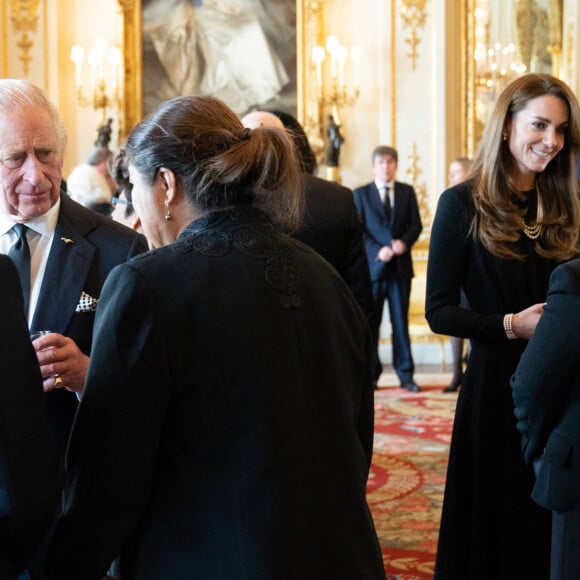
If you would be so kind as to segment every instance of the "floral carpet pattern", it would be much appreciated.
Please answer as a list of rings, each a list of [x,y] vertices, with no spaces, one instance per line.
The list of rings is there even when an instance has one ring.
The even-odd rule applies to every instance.
[[[375,431],[373,460],[367,490],[367,498],[375,523],[381,546],[388,580],[432,580],[452,425],[457,397],[453,394],[441,393],[441,386],[433,387],[424,387],[421,393],[413,393],[397,388],[378,389],[375,393]]]

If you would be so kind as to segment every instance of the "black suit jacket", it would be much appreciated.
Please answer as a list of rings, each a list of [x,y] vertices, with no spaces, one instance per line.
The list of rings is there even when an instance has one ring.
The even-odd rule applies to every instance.
[[[537,327],[522,356],[511,382],[518,428],[522,434],[522,450],[525,461],[529,464],[536,462],[537,479],[532,494],[533,499],[545,508],[556,510],[568,510],[580,504],[580,355],[580,260],[573,260],[556,268],[551,275],[546,305]]]
[[[422,226],[418,204],[414,189],[411,185],[395,181],[394,190],[394,213],[391,226],[387,220],[384,207],[381,201],[379,191],[373,181],[353,191],[355,204],[363,224],[364,239],[370,270],[371,280],[376,281],[383,279],[387,276],[388,269],[396,267],[396,274],[402,279],[408,279],[414,276],[412,261],[411,249],[422,231]],[[408,249],[404,254],[395,257],[387,263],[377,259],[378,252],[383,246],[391,245],[393,239],[399,239],[405,243]]]
[[[365,495],[373,438],[373,383],[368,361],[372,347],[366,320],[342,278],[311,248],[278,232],[261,213],[250,210],[216,211],[190,224],[176,243],[146,254],[114,269],[105,285],[95,327],[95,342],[86,389],[76,417],[67,456],[69,483],[65,511],[55,531],[48,559],[48,579],[77,580],[99,578],[112,558],[120,551],[121,577],[172,580],[246,580],[346,578],[361,580],[384,580],[384,566]]]
[[[47,530],[54,516],[57,500],[63,480],[62,462],[56,443],[47,423],[41,376],[35,353],[31,343],[23,309],[22,292],[15,268],[8,256],[0,255],[0,375],[2,379],[0,390],[0,578],[8,580],[16,577],[17,570],[24,567]]]
[[[328,181],[305,173],[304,183],[306,207],[304,220],[300,229],[293,236],[310,246],[326,259],[339,273],[351,289],[358,303],[371,324],[374,319],[374,304],[372,293],[369,268],[364,245],[361,225],[353,199],[353,194],[351,190],[334,182]]]
[[[113,267],[147,250],[147,242],[142,235],[84,207],[71,199],[65,193],[61,193],[61,205],[51,250],[36,309],[32,318],[31,329],[58,332],[74,340],[83,353],[90,356],[95,311],[76,312],[82,292],[98,300],[103,283]],[[46,394],[49,421],[64,452],[77,404],[76,394],[62,389]]]

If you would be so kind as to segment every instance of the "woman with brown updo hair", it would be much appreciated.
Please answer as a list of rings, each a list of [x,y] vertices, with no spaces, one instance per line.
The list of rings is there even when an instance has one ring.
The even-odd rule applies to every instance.
[[[505,580],[509,579],[544,580],[549,579],[550,515],[530,499],[535,473],[522,462],[520,437],[517,431],[510,382],[521,355],[542,314],[550,276],[557,264],[579,254],[580,204],[575,165],[580,147],[580,105],[568,85],[551,75],[531,73],[514,79],[501,93],[478,146],[468,180],[445,191],[440,197],[431,235],[427,279],[426,315],[433,332],[471,339],[469,361],[458,398],[449,459],[435,573],[435,580]],[[459,303],[463,291],[468,308]]]
[[[126,147],[134,206],[153,251],[112,271],[99,300],[90,370],[68,449],[66,506],[52,539],[46,577],[75,580],[101,577],[116,554],[120,553],[120,578],[144,579],[255,580],[343,578],[374,580],[385,578],[380,548],[365,497],[373,440],[373,381],[368,363],[372,347],[367,321],[341,277],[316,252],[285,234],[300,224],[302,203],[297,156],[285,131],[269,128],[245,129],[236,114],[215,97],[189,96],[167,101],[132,130]]]

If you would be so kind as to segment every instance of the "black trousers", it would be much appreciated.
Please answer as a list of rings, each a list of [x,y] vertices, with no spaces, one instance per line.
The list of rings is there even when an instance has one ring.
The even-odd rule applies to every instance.
[[[379,378],[382,370],[378,350],[381,323],[385,300],[388,302],[388,306],[392,331],[391,335],[392,345],[392,361],[393,367],[401,383],[413,381],[414,371],[414,362],[412,357],[410,340],[408,328],[408,316],[411,286],[411,278],[399,278],[394,270],[387,272],[387,278],[372,282],[375,303],[376,321],[375,336],[377,343],[375,380]]]

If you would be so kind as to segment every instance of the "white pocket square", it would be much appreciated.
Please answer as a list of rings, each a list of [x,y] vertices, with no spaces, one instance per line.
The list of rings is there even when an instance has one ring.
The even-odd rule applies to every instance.
[[[92,312],[96,311],[98,300],[90,295],[83,291],[80,298],[79,302],[75,310],[77,312]]]

